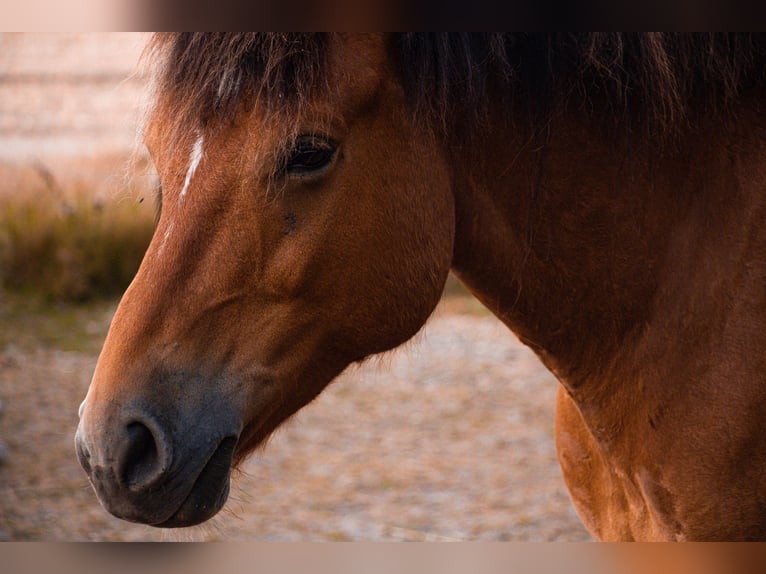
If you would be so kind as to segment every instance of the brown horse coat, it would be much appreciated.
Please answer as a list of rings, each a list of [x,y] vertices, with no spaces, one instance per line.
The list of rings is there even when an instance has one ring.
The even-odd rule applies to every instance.
[[[115,317],[85,403],[77,439],[78,454],[103,504],[117,516],[161,526],[187,525],[206,520],[222,506],[228,492],[228,469],[326,386],[348,364],[399,345],[418,331],[436,304],[449,268],[538,355],[559,380],[555,444],[574,506],[591,533],[604,540],[766,539],[766,380],[766,195],[763,38],[746,35],[289,35],[181,35],[159,36],[154,45],[162,63],[157,103],[145,136],[162,180],[162,210],[154,240]]]

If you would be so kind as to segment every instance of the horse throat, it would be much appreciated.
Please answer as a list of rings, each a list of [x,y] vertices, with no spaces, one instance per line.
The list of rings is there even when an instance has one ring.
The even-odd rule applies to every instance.
[[[663,229],[670,225],[669,215],[655,217],[654,213],[667,214],[675,210],[671,200],[651,191],[657,187],[645,181],[646,158],[619,152],[577,127],[564,124],[542,143],[532,139],[519,141],[509,160],[507,148],[491,144],[487,162],[455,184],[457,213],[453,270],[469,289],[527,345],[533,350],[568,389],[573,391],[604,377],[605,371],[640,335],[651,310],[663,248],[661,233],[650,233],[650,228]]]

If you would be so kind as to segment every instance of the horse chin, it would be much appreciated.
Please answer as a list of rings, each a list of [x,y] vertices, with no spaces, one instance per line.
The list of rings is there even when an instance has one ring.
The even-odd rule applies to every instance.
[[[224,506],[230,491],[230,480],[232,457],[236,445],[237,439],[232,437],[223,440],[208,461],[196,479],[189,494],[172,516],[166,520],[153,526],[164,528],[171,528],[195,526],[211,518]]]

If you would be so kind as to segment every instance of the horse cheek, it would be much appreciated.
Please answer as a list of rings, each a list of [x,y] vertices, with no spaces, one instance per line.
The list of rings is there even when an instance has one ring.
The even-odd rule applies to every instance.
[[[366,342],[366,354],[386,351],[404,343],[418,332],[438,304],[451,266],[454,236],[454,207],[445,170],[434,169],[435,172],[397,186],[392,193],[394,201],[388,205],[381,226],[369,232],[370,247],[366,247],[368,264],[357,269],[357,286],[352,297],[358,310],[365,309],[365,316],[359,326],[366,325],[366,332],[357,332],[357,340]],[[409,169],[417,172],[416,165],[410,165]],[[431,165],[439,165],[438,158]]]

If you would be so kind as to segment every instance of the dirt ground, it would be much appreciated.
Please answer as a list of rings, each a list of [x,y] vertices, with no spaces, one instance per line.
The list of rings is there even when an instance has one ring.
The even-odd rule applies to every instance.
[[[589,541],[573,510],[560,475],[553,443],[553,408],[557,382],[505,327],[471,301],[450,298],[442,304],[423,332],[404,348],[351,369],[277,433],[234,479],[232,494],[224,510],[207,525],[183,530],[162,530],[126,523],[108,515],[100,506],[76,460],[72,446],[78,406],[84,396],[97,358],[97,349],[113,311],[113,305],[96,307],[68,319],[78,350],[66,350],[66,337],[35,345],[34,332],[49,332],[55,325],[36,326],[32,335],[0,350],[0,399],[6,407],[0,422],[0,435],[7,445],[8,459],[0,468],[0,529],[5,540],[257,540],[261,541],[430,540]]]

